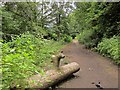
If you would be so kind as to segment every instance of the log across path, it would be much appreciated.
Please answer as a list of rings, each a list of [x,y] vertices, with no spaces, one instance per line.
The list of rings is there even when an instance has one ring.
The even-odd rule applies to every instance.
[[[64,47],[63,50],[64,54],[66,55],[66,59],[70,61],[71,62],[77,62],[80,66],[80,71],[75,74],[73,78],[69,79],[64,82],[59,84],[58,87],[59,88],[97,88],[97,84],[101,83],[100,84],[100,86],[104,88],[118,88],[118,69],[117,65],[114,65],[110,60],[110,59],[104,57],[98,54],[97,53],[87,49],[85,49],[83,45],[79,44],[77,40],[73,40],[73,42]]]

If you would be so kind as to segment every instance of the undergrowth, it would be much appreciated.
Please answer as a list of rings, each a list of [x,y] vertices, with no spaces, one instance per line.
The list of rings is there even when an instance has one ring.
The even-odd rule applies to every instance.
[[[17,87],[22,87],[26,84],[23,81],[23,79],[27,78],[35,74],[39,73],[43,75],[44,75],[44,68],[46,65],[47,63],[48,67],[50,65],[51,55],[56,52],[60,50],[62,47],[61,43],[60,42],[56,42],[51,40],[48,40],[37,38],[35,36],[28,33],[27,34],[23,34],[20,36],[18,36],[11,41],[12,42],[7,42],[2,44],[2,88],[5,89],[3,88]],[[22,84],[23,86],[20,85]]]
[[[120,64],[120,59],[119,50],[119,46],[120,42],[119,41],[119,37],[117,36],[113,36],[113,37],[109,39],[107,38],[103,38],[102,42],[99,43],[96,49],[98,51],[103,55],[111,58],[115,60],[114,61],[118,64]]]

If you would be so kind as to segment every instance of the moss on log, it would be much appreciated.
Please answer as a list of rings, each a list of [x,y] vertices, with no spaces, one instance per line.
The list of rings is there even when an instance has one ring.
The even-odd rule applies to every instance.
[[[46,75],[42,76],[39,74],[35,75],[31,77],[27,80],[29,85],[28,84],[28,88],[47,88],[53,85],[58,83],[58,82],[63,80],[70,75],[80,70],[79,64],[78,64],[75,62],[68,64],[63,66],[62,65],[58,71],[58,69],[54,70],[49,70],[44,74]]]

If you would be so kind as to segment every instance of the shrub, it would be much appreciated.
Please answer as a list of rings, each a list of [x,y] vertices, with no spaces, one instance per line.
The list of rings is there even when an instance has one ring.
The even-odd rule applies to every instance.
[[[78,36],[78,38],[79,42],[85,44],[86,48],[90,48],[94,46],[95,45],[94,40],[95,39],[92,40],[91,36],[93,35],[93,31],[91,30],[85,30],[81,32]]]
[[[120,44],[118,40],[120,38],[117,36],[113,36],[113,37],[109,39],[105,38],[102,40],[103,41],[99,43],[97,47],[97,49],[100,53],[109,57],[115,60],[116,63],[117,61],[117,64],[120,64],[120,58],[119,53],[119,49],[118,45]]]
[[[17,87],[21,87],[20,85],[22,84],[24,86],[26,82],[24,84],[23,79],[31,76],[32,75],[37,73],[44,74],[43,71],[45,70],[43,70],[46,63],[46,61],[48,65],[50,64],[51,54],[58,51],[61,47],[61,46],[60,42],[57,42],[57,43],[53,41],[37,38],[34,36],[28,33],[26,34],[22,34],[22,35],[17,37],[10,42],[4,43],[2,47],[2,80],[2,87],[5,88],[13,87],[15,85]]]
[[[65,35],[63,39],[63,41],[68,42],[68,43],[72,41],[72,37],[67,35]]]

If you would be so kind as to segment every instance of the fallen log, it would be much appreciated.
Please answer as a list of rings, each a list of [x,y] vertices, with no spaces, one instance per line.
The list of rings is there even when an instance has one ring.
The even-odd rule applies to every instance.
[[[27,80],[28,82],[28,88],[47,88],[58,83],[58,82],[63,80],[70,75],[80,70],[79,64],[78,64],[75,62],[62,66],[58,69],[53,70],[49,70],[44,74],[46,75],[42,76],[39,74],[33,76]]]

